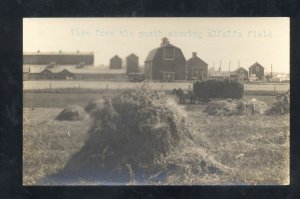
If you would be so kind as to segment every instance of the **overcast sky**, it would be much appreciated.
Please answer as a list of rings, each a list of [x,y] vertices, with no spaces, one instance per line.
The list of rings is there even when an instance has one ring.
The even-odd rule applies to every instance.
[[[134,53],[139,56],[140,65],[143,65],[146,57],[149,51],[154,48],[159,47],[162,37],[167,37],[172,44],[180,48],[187,59],[192,56],[192,52],[196,52],[201,59],[208,63],[209,67],[219,68],[221,59],[222,70],[228,70],[230,62],[231,70],[237,69],[239,60],[241,66],[247,69],[251,65],[257,61],[264,66],[266,71],[270,72],[272,63],[274,72],[289,72],[289,18],[27,18],[23,20],[23,52],[35,52],[39,50],[42,52],[49,52],[61,50],[67,52],[84,51],[95,52],[95,66],[103,64],[108,65],[110,58],[116,54],[123,58],[132,53]]]

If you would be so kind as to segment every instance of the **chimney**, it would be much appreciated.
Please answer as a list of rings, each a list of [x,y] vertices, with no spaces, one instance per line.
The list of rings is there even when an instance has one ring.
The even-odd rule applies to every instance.
[[[40,50],[38,50],[37,53],[40,53]]]
[[[192,52],[193,57],[196,57],[197,56],[197,52]]]
[[[165,46],[169,44],[170,44],[168,38],[164,37],[163,39],[162,37],[162,41],[161,46]]]

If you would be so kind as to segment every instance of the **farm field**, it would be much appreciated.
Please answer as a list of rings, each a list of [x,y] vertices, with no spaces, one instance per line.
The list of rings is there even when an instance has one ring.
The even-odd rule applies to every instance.
[[[179,184],[183,183],[194,184],[289,184],[289,116],[234,116],[230,117],[222,116],[217,117],[213,116],[208,116],[201,112],[206,105],[190,105],[188,104],[179,106],[186,111],[190,121],[196,124],[198,145],[209,151],[211,156],[224,165],[232,169],[233,172],[225,175],[207,175],[200,179],[189,175],[179,181],[165,182],[165,184]],[[81,121],[75,121],[71,122],[55,120],[55,117],[68,105],[73,104],[85,107],[88,102],[92,99],[101,97],[105,93],[24,93],[23,124],[23,184],[28,185],[39,184],[39,180],[44,177],[55,173],[61,170],[73,154],[80,150],[88,136],[88,131],[92,121],[88,119]],[[249,96],[263,101],[267,104],[270,104],[275,96]],[[90,184],[90,182],[81,181],[76,183],[85,184]]]
[[[56,80],[56,81],[47,80],[45,81],[23,81],[23,90],[40,89],[50,89],[48,88],[55,89],[69,88],[96,89],[115,89],[134,88],[143,84],[143,83],[139,82],[133,83],[135,82],[125,82],[91,81],[75,81],[77,80],[71,81],[60,81]],[[289,90],[289,84],[245,84],[245,91],[272,91],[283,92]],[[165,90],[171,90],[175,88],[189,89],[193,87],[193,82],[167,82],[169,83],[163,82],[149,82],[148,84],[150,88],[154,89]]]

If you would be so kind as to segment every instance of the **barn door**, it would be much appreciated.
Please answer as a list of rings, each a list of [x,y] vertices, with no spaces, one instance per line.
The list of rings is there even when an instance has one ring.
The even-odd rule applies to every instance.
[[[174,72],[164,72],[163,75],[163,80],[166,81],[174,81]]]

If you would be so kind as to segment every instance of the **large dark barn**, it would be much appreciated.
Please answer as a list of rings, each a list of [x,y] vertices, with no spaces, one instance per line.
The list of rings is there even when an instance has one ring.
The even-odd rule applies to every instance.
[[[136,57],[136,55],[132,53],[132,54],[126,57],[126,74],[132,73],[136,73],[139,72],[139,59],[137,55]]]
[[[254,76],[255,76],[259,79],[257,80],[263,80],[264,78],[264,67],[257,62],[255,63],[249,67],[249,77]]]
[[[151,50],[146,58],[145,63],[145,75],[146,79],[151,80],[169,81],[180,80],[187,80],[186,73],[186,60],[180,48],[170,44],[167,38],[163,38],[162,41],[161,46],[155,49]]]
[[[35,53],[24,53],[23,56],[23,64],[36,65],[94,65],[94,54],[92,53],[80,53],[82,52],[70,53],[59,52],[57,53],[46,53],[39,52]]]
[[[188,80],[202,80],[207,77],[208,69],[208,64],[198,57],[196,52],[193,52],[191,58],[187,60],[187,76]]]
[[[112,69],[121,69],[122,67],[122,59],[117,55],[116,55],[110,59],[110,61],[109,68]]]

